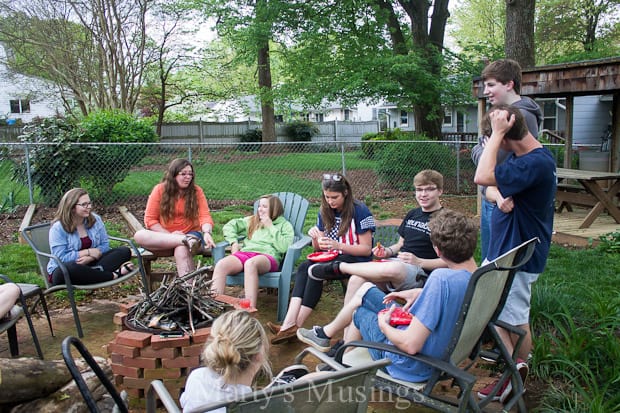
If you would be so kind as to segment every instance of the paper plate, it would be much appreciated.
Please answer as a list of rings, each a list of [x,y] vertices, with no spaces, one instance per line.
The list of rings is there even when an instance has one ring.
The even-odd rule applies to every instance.
[[[320,252],[315,252],[308,255],[307,259],[312,261],[315,262],[323,262],[330,261],[337,257],[339,255],[337,251],[318,251]]]

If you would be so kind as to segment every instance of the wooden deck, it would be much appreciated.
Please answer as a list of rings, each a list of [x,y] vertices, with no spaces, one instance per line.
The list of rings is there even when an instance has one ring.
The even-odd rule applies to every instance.
[[[553,242],[560,244],[581,247],[589,245],[589,238],[596,242],[600,235],[606,234],[611,232],[620,231],[620,224],[616,222],[606,211],[597,217],[589,228],[580,229],[579,226],[583,221],[589,209],[573,207],[573,212],[564,211],[560,213],[556,213],[554,217],[554,226]]]

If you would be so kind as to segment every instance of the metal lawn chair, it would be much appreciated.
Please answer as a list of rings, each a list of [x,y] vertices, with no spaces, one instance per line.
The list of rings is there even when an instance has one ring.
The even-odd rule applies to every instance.
[[[392,345],[362,341],[347,342],[338,350],[334,361],[329,364],[336,368],[340,365],[355,365],[371,360],[368,348],[374,348],[395,353],[425,363],[435,369],[428,382],[415,383],[394,379],[385,372],[378,372],[375,387],[440,411],[480,411],[490,402],[505,380],[512,380],[512,395],[504,403],[505,411],[509,411],[516,405],[519,411],[526,411],[522,397],[524,386],[514,359],[524,336],[524,331],[497,320],[506,299],[516,271],[530,259],[539,238],[533,238],[508,252],[489,263],[478,268],[471,276],[460,312],[459,319],[454,329],[451,340],[442,357],[435,358],[420,354],[412,355],[402,351]],[[506,368],[494,392],[487,398],[477,401],[472,393],[477,378],[466,370],[472,365],[471,360],[478,356],[481,338],[485,330],[489,333],[500,350],[500,357]],[[454,385],[459,387],[457,399],[451,400],[432,392],[437,382],[451,378]],[[513,354],[509,354],[498,335],[495,326],[503,327],[520,337]],[[344,352],[348,347],[356,347],[352,351]]]
[[[66,289],[72,310],[79,337],[83,337],[83,332],[74,295],[76,290],[94,290],[115,285],[130,279],[139,274],[141,275],[141,280],[147,294],[149,293],[149,285],[146,281],[146,277],[140,253],[138,249],[132,241],[127,239],[110,236],[107,237],[112,241],[118,241],[128,245],[137,259],[138,264],[135,269],[127,274],[110,281],[100,283],[80,285],[72,284],[68,271],[62,261],[50,252],[49,239],[49,231],[52,223],[41,223],[24,228],[22,234],[35,253],[37,259],[40,275],[43,279],[46,287],[43,293],[46,294]],[[52,285],[48,278],[47,267],[48,261],[54,259],[64,274],[65,284]]]

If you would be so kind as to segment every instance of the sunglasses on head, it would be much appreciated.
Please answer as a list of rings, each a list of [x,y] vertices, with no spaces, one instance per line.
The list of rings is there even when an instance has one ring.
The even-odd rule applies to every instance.
[[[343,176],[339,174],[323,174],[323,180],[326,181],[333,181],[338,182],[342,180]]]

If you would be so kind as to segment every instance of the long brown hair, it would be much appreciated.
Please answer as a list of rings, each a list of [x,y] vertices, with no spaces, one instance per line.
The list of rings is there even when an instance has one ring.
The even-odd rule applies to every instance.
[[[342,174],[330,174],[328,179],[324,176],[322,183],[322,191],[339,192],[345,197],[341,213],[341,221],[338,233],[338,236],[342,236],[349,230],[350,224],[354,214],[354,199],[350,183],[346,179]],[[328,204],[324,196],[322,195],[320,211],[325,227],[325,232],[327,232],[335,226],[336,219],[334,210]]]
[[[67,233],[73,233],[77,228],[74,219],[75,213],[74,209],[78,202],[80,197],[88,194],[87,190],[80,188],[73,188],[65,193],[60,200],[57,210],[54,216],[54,221],[59,221],[64,229]],[[95,224],[96,220],[92,214],[92,208],[91,213],[86,219],[85,217],[86,223],[85,224],[86,228],[90,228]]]
[[[284,214],[284,209],[281,200],[276,196],[270,194],[268,195],[263,195],[258,199],[267,199],[269,206],[269,212],[270,218],[272,221]],[[251,218],[248,227],[248,233],[247,237],[251,239],[253,232],[262,227],[262,223],[258,214],[258,207],[256,212]]]
[[[176,199],[182,192],[177,183],[176,177],[185,167],[190,166],[194,174],[193,165],[187,159],[177,158],[170,163],[161,181],[164,186],[160,206],[160,216],[164,222],[169,221],[173,219]],[[195,175],[194,175],[187,189],[184,190],[182,195],[185,199],[185,208],[184,213],[185,217],[195,223],[198,216],[198,204],[195,183]]]

